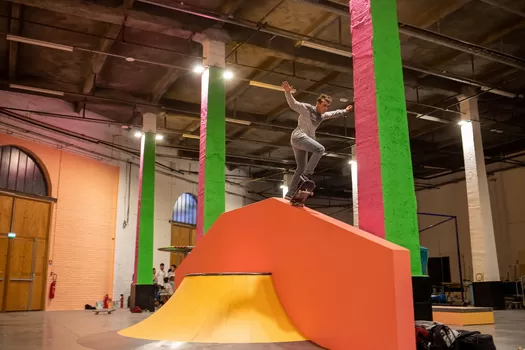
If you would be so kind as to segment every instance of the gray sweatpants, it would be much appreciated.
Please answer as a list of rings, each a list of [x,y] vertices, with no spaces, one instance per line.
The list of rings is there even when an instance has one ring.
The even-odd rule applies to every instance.
[[[295,172],[288,190],[288,195],[293,195],[297,188],[300,181],[300,177],[302,174],[309,175],[313,175],[315,168],[325,152],[325,147],[314,139],[303,133],[297,133],[293,132],[291,139],[291,142],[297,166],[296,172]],[[312,153],[309,160],[308,159],[308,153]]]

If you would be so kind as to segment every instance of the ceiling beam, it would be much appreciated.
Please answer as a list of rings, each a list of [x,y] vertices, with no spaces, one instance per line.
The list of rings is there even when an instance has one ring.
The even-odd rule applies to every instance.
[[[19,35],[21,30],[21,12],[22,5],[13,3],[11,5],[11,10],[9,22],[9,33],[15,35]],[[14,41],[9,41],[9,79],[12,81],[16,81],[17,71],[18,55],[19,47],[19,43]]]
[[[185,133],[192,134],[196,134],[199,129],[200,131],[200,118],[199,120],[195,120],[190,123],[191,124],[184,129]],[[178,144],[182,143],[185,139],[182,135],[178,138],[177,143]]]
[[[170,68],[166,74],[158,81],[153,90],[151,100],[154,103],[158,103],[169,89],[177,80],[181,76],[185,73],[181,69]]]
[[[518,15],[522,17],[525,17],[525,12],[523,11],[521,11],[516,8],[511,7],[501,3],[501,2],[490,0],[479,0],[481,1],[488,4],[499,8],[514,14]],[[515,3],[510,1],[507,3]]]
[[[332,71],[338,71],[344,73],[352,73],[352,62],[351,58],[337,55],[306,47],[295,47],[295,40],[276,37],[265,33],[261,33],[250,39],[249,43],[246,43],[242,46],[256,48],[258,52],[262,55],[279,59],[292,61],[303,64],[314,66]],[[247,31],[241,29],[232,33],[232,40],[235,42],[242,42],[242,38],[248,36]]]
[[[521,69],[525,70],[525,61],[518,58],[507,55],[504,53],[467,42],[443,35],[437,32],[431,31],[417,26],[402,22],[398,22],[399,30],[400,34],[408,35],[428,42],[450,48],[497,62]],[[320,7],[327,11],[334,11],[348,17],[350,16],[349,7],[345,5],[335,3],[331,1],[321,0],[300,0]],[[451,10],[457,9],[452,3]]]
[[[427,28],[435,23],[460,9],[473,0],[440,0],[432,3],[431,7],[426,10],[418,17],[413,19],[412,24],[420,27]]]
[[[223,13],[234,17],[236,12],[237,12],[246,0],[229,0],[224,3],[221,8],[221,13]]]
[[[84,80],[84,84],[82,90],[84,94],[91,94],[95,85],[95,81],[97,76],[98,76],[104,65],[104,64],[109,56],[104,54],[94,54],[89,64]],[[111,50],[115,41],[122,35],[123,27],[114,25],[109,25],[105,31],[103,36],[100,40],[98,50],[105,53],[109,53]]]
[[[305,31],[306,35],[312,36],[316,36],[324,30],[331,24],[333,23],[337,16],[333,15],[328,15],[323,18],[319,21],[314,23]],[[250,87],[249,83],[245,81],[241,81],[235,89],[231,93],[227,100],[227,104],[239,97]],[[273,57],[268,57],[258,68],[269,70],[273,70],[285,61],[285,59]],[[255,70],[246,78],[252,80],[257,80],[262,79],[271,72]]]
[[[482,46],[488,45],[501,39],[514,31],[525,27],[525,19],[520,19],[515,21],[510,25],[500,29],[501,30],[493,31],[491,32],[479,41],[479,45]],[[463,52],[454,52],[433,62],[428,66],[435,67],[442,67],[447,64],[455,60],[459,57],[466,54]],[[424,74],[419,77],[421,78],[427,76],[427,74]],[[517,69],[515,68],[509,68],[512,69]]]
[[[194,19],[185,23],[157,14],[152,14],[142,11],[115,8],[98,4],[77,0],[9,0],[12,2],[40,8],[74,16],[120,25],[126,20],[126,26],[148,31],[152,31],[188,39],[194,37],[195,32],[210,26],[214,19]],[[296,48],[294,44],[296,39],[286,39],[286,37],[294,38],[305,37],[302,35],[275,29],[275,32],[266,28],[250,40],[250,44],[244,44],[258,46],[261,54],[287,60],[293,60],[299,63],[315,66],[326,69],[347,73],[352,73],[352,61],[348,58],[304,47]],[[227,19],[235,28],[233,41],[242,42],[254,32],[248,24],[243,25],[234,20]]]
[[[353,73],[353,63],[351,58],[328,53],[321,51],[304,47],[295,47],[295,40],[287,39],[280,37],[272,37],[266,33],[261,33],[251,39],[249,43],[243,45],[256,47],[258,54],[278,58],[321,68],[330,71],[336,71],[342,73]],[[466,82],[468,78],[461,78],[432,70],[415,67],[404,61],[403,67],[405,72],[408,70],[422,72],[433,75],[424,80],[419,80],[418,85],[424,85],[420,88],[424,87],[458,93],[458,83],[462,81],[459,85],[472,85]],[[240,40],[243,29],[232,34],[233,40]],[[490,84],[479,83],[483,86],[490,86]]]
[[[125,22],[126,26],[137,29],[165,34],[186,39],[191,39],[195,33],[205,28],[202,20],[197,21],[194,19],[190,22],[183,22],[164,16],[158,14],[150,14],[144,11],[139,11],[122,7],[113,7],[91,2],[76,0],[9,0],[10,2],[18,4],[25,5],[59,13],[112,24],[120,26]]]
[[[431,5],[422,15],[413,19],[411,24],[427,28],[439,20],[456,11],[472,0],[441,0]],[[332,13],[342,16],[349,16],[349,10],[348,5],[336,3],[331,0],[298,0],[298,1],[305,3],[323,10]]]

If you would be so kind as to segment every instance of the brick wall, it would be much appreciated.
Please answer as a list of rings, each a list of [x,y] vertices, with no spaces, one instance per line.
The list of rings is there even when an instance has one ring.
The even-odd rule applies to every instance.
[[[107,293],[112,294],[113,288],[114,242],[119,171],[117,167],[37,143],[1,134],[0,145],[10,144],[25,148],[38,157],[45,166],[51,182],[53,197],[57,198],[57,203],[53,205],[52,219],[49,236],[49,253],[48,258],[52,263],[48,268],[48,280],[46,286],[46,296],[50,281],[49,276],[51,272],[58,274],[58,279],[55,299],[46,301],[46,310],[66,310],[83,309],[86,303],[93,304]]]

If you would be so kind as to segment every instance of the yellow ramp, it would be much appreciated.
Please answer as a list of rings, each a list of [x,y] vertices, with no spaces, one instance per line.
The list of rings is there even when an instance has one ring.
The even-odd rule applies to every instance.
[[[214,343],[265,343],[307,341],[308,340],[297,331],[283,309],[275,290],[271,275],[267,274],[222,274],[218,275],[187,275],[182,282],[176,292],[164,306],[147,319],[133,326],[118,332],[122,336],[141,339],[183,342]]]

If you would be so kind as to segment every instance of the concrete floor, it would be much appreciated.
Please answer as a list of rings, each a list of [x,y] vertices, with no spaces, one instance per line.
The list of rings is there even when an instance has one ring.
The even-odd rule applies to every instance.
[[[111,315],[96,315],[88,311],[46,312],[18,313],[8,313],[0,314],[0,349],[19,350],[33,349],[52,350],[66,350],[95,349],[90,345],[94,341],[104,344],[96,349],[121,349],[125,347],[114,343],[116,331],[134,324],[147,317],[150,314],[132,314],[127,310],[119,310]],[[485,333],[492,334],[495,338],[498,350],[517,350],[518,346],[525,346],[525,310],[513,310],[496,312],[496,326],[488,326],[470,327]],[[174,349],[173,344],[141,342],[125,348],[156,349]],[[185,349],[185,346],[175,346],[179,349]],[[460,327],[467,330],[469,327]]]

